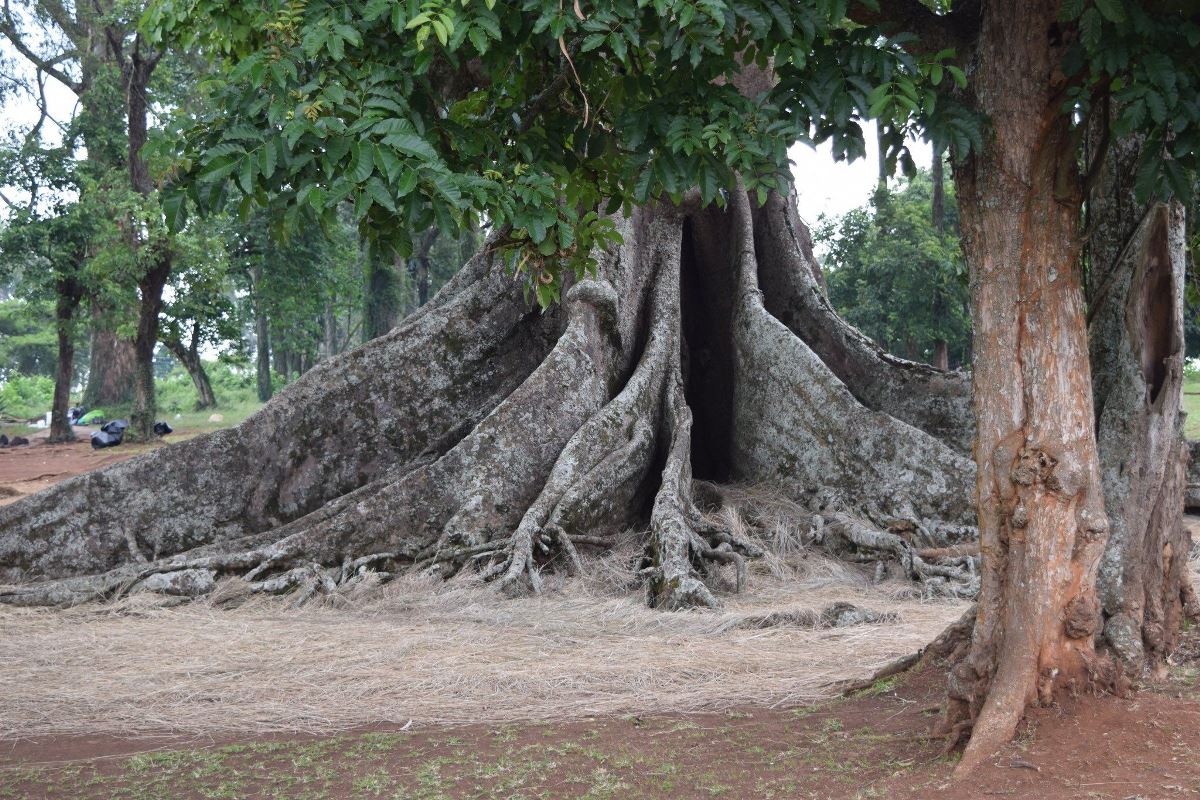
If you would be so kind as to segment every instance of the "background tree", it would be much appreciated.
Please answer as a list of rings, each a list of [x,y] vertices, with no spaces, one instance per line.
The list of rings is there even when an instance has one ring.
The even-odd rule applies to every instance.
[[[54,376],[57,362],[57,340],[52,306],[45,300],[27,300],[16,296],[0,302],[0,363],[6,376],[12,374]]]
[[[0,32],[34,71],[39,87],[44,80],[54,80],[78,97],[80,142],[86,154],[83,167],[93,189],[116,193],[107,202],[110,208],[127,213],[118,245],[129,254],[128,268],[118,272],[131,283],[127,291],[137,294],[138,309],[132,337],[132,353],[111,331],[121,323],[120,304],[106,305],[98,294],[92,311],[97,332],[93,339],[86,401],[100,404],[123,398],[123,386],[132,385],[131,423],[134,434],[149,438],[154,420],[153,354],[158,340],[158,320],[164,287],[170,272],[170,238],[161,224],[150,167],[143,149],[148,140],[153,76],[166,50],[151,46],[135,26],[144,9],[143,5],[108,2],[73,4],[37,1],[16,5],[4,4]],[[174,81],[166,84],[173,93],[184,88]]]
[[[299,376],[323,355],[341,353],[355,342],[362,323],[365,253],[354,227],[335,217],[332,226],[303,230],[281,239],[271,233],[266,216],[260,213],[231,226],[229,247],[234,268],[241,276],[247,291],[244,311],[255,319],[257,361],[260,387],[269,386],[269,371],[273,357],[277,373],[289,380]]]
[[[227,221],[219,218],[213,224],[199,225],[175,238],[175,266],[170,284],[169,299],[164,303],[159,334],[161,342],[188,372],[197,392],[196,410],[217,405],[217,400],[203,362],[202,350],[216,351],[230,346],[239,347],[242,337],[242,322],[239,315],[225,246]]]
[[[42,93],[39,119],[21,137],[10,132],[6,148],[0,148],[0,162],[9,192],[15,192],[14,198],[1,194],[9,215],[0,234],[0,279],[28,298],[53,302],[55,347],[54,364],[55,386],[51,409],[50,440],[56,442],[74,439],[68,415],[69,398],[75,374],[75,347],[78,336],[76,312],[87,295],[92,276],[86,256],[102,223],[98,212],[87,200],[72,202],[71,195],[77,195],[88,177],[77,173],[69,157],[79,131],[69,127],[62,128],[59,144],[47,143],[41,136],[51,118]]]
[[[969,362],[969,329],[966,266],[961,255],[956,204],[951,191],[947,213],[944,209],[942,231],[933,224],[933,188],[929,172],[921,171],[894,193],[876,193],[870,204],[835,219],[821,218],[813,238],[826,248],[822,266],[831,302],[842,316],[889,351],[909,359],[927,361],[944,370],[952,354],[955,365]]]

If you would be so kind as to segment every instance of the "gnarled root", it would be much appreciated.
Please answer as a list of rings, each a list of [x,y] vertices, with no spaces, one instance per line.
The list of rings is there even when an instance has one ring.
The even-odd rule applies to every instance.
[[[819,517],[814,521],[818,539],[834,552],[859,560],[893,560],[898,561],[907,576],[922,583],[928,595],[939,595],[973,599],[979,592],[978,556],[960,552],[951,548],[940,548],[944,552],[928,549],[923,552],[932,557],[928,560],[907,540],[896,533],[877,529],[860,518],[841,513],[833,513],[827,521]]]

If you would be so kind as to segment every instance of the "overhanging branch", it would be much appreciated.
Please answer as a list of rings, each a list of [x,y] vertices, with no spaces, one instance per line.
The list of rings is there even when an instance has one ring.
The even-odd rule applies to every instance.
[[[74,80],[55,65],[66,59],[64,55],[48,58],[42,57],[33,50],[24,39],[18,30],[15,19],[12,14],[9,0],[4,0],[3,7],[3,16],[0,20],[0,32],[24,58],[38,69],[54,78],[77,95],[82,91],[82,85]]]
[[[917,38],[917,50],[931,52],[952,48],[960,53],[969,48],[978,35],[981,13],[981,0],[966,0],[956,4],[952,13],[937,14],[919,0],[883,0],[878,11],[870,9],[861,4],[856,5],[848,14],[858,24],[877,26],[890,36],[904,32],[914,34]]]

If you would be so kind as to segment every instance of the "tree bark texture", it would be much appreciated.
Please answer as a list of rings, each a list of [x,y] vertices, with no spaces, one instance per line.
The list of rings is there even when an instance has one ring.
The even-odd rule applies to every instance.
[[[156,259],[139,282],[139,300],[138,323],[134,343],[135,360],[134,402],[130,417],[131,432],[138,438],[146,440],[152,438],[156,412],[156,403],[153,356],[159,337],[159,318],[163,304],[162,295],[171,270],[171,261],[169,253],[157,254]]]
[[[255,347],[256,379],[257,392],[259,401],[265,403],[270,399],[273,393],[271,378],[271,353],[270,330],[261,289],[263,277],[261,261],[256,260],[251,276],[255,322]]]
[[[105,312],[93,303],[93,325],[89,353],[88,379],[83,398],[83,405],[89,409],[102,408],[128,403],[132,399],[136,358],[132,343],[118,336],[113,328],[104,322]]]
[[[889,354],[837,314],[820,285],[809,232],[789,203],[773,198],[759,215],[760,228],[755,235],[785,243],[788,249],[760,248],[762,292],[769,311],[802,339],[824,362],[864,406],[899,419],[939,439],[960,453],[969,454],[974,434],[969,377],[964,373],[946,372]],[[806,269],[790,269],[777,262],[781,259],[802,261]]]
[[[965,251],[971,274],[974,362],[978,517],[983,565],[981,592],[970,653],[951,671],[947,723],[973,732],[957,772],[964,775],[1011,737],[1027,705],[1050,701],[1059,690],[1077,690],[1111,681],[1111,665],[1095,653],[1093,642],[1103,623],[1095,579],[1108,534],[1096,441],[1079,257],[1081,196],[1069,119],[1061,112],[1065,82],[1059,66],[1063,44],[1057,31],[1058,2],[1002,0],[985,4],[970,87],[976,107],[991,118],[991,140],[956,169]]]
[[[1179,203],[1147,205],[1136,200],[1133,189],[1139,155],[1139,142],[1131,139],[1113,142],[1088,204],[1089,326],[1098,444],[1110,534],[1099,574],[1099,590],[1104,619],[1103,638],[1133,675],[1164,675],[1167,655],[1174,649],[1191,591],[1188,569],[1191,541],[1182,518],[1188,456],[1182,402],[1184,347],[1183,317],[1186,258],[1186,227],[1183,208]]]
[[[711,513],[721,501],[694,479],[770,483],[812,510],[815,527],[841,548],[897,559],[913,575],[933,583],[971,578],[963,569],[923,561],[915,548],[973,536],[970,490],[974,465],[946,442],[858,399],[810,345],[764,305],[763,287],[813,284],[806,236],[790,203],[780,197],[755,210],[743,192],[734,192],[728,210],[653,205],[618,220],[625,244],[600,255],[599,273],[568,288],[561,305],[545,314],[529,306],[522,288],[484,253],[472,259],[427,305],[380,339],[318,364],[237,429],[215,432],[72,480],[0,510],[0,578],[18,584],[0,591],[0,599],[20,603],[70,603],[127,590],[153,574],[241,575],[255,591],[330,589],[366,570],[425,570],[446,576],[474,568],[513,591],[538,591],[542,569],[578,569],[580,548],[606,548],[616,534],[634,524],[646,531],[643,571],[650,603],[667,609],[716,604],[721,591],[744,581],[744,561],[762,551]],[[874,349],[839,354],[843,368],[862,354],[900,383],[917,374],[926,386],[943,373],[880,358]],[[803,272],[803,283],[778,273]]]
[[[74,371],[74,318],[82,297],[82,288],[75,280],[68,278],[56,282],[56,312],[57,364],[52,405],[49,439],[51,443],[73,441],[75,437],[69,416],[70,394]]]
[[[367,263],[365,310],[362,335],[365,342],[384,334],[393,329],[401,317],[402,305],[398,270],[402,268],[402,262],[376,254]]]
[[[136,240],[137,234],[133,234],[135,249],[150,247],[154,249],[145,271],[138,282],[139,301],[137,329],[134,341],[135,365],[133,406],[130,419],[131,431],[137,438],[148,440],[153,436],[156,408],[153,362],[153,354],[158,342],[159,318],[163,303],[162,294],[172,268],[172,256],[168,242],[147,243]],[[142,36],[137,33],[129,59],[121,63],[126,95],[128,134],[127,164],[132,188],[144,197],[149,197],[154,189],[142,150],[147,141],[147,88],[161,53],[142,54]]]

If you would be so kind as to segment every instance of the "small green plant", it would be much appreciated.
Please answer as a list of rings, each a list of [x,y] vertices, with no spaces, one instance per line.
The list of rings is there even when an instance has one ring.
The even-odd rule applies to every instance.
[[[870,686],[860,690],[853,695],[858,698],[876,696],[892,691],[895,687],[898,679],[894,676],[893,677],[877,680]]]

